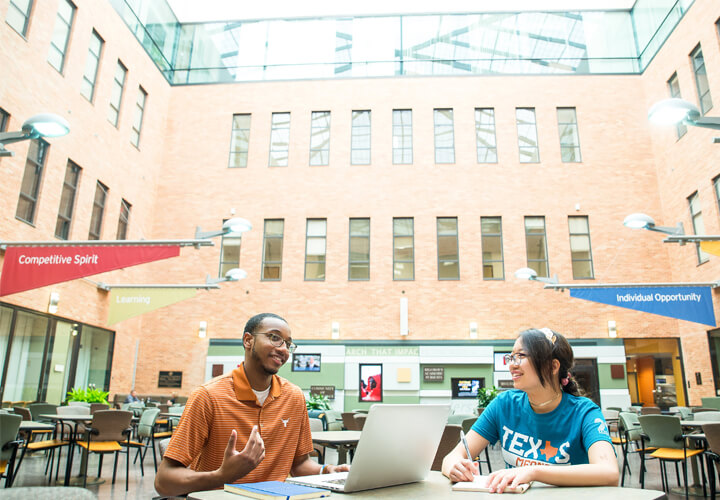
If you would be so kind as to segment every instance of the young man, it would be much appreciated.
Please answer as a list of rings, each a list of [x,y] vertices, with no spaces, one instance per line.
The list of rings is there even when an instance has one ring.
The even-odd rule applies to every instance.
[[[245,361],[229,374],[215,378],[194,391],[188,401],[180,422],[169,444],[156,476],[155,489],[162,495],[180,495],[195,491],[222,488],[225,483],[246,483],[273,480],[283,481],[289,474],[296,476],[345,471],[350,470],[348,465],[321,466],[308,457],[313,448],[305,399],[300,388],[276,374],[295,348],[287,322],[279,316],[271,313],[263,313],[252,317],[246,324],[243,335]]]

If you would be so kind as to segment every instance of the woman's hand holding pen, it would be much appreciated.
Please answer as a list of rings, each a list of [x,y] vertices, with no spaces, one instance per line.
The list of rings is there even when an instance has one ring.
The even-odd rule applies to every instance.
[[[448,476],[450,480],[455,482],[466,481],[474,481],[474,476],[479,475],[479,464],[468,459],[462,459],[454,464],[449,472]]]

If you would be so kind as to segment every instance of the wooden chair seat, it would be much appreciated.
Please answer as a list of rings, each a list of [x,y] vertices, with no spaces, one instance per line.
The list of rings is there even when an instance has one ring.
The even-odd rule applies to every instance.
[[[156,419],[156,424],[159,425],[166,425],[168,424],[168,420],[166,419],[158,419],[157,421]]]
[[[1,461],[0,462],[0,474],[4,474],[6,470],[8,462],[8,460],[3,460]]]
[[[106,453],[120,451],[122,448],[117,441],[106,441],[90,442],[89,444],[85,441],[78,441],[77,444],[91,452]]]
[[[704,450],[687,450],[671,448],[659,448],[654,451],[650,456],[664,460],[684,460],[686,456],[688,458],[703,453]]]
[[[154,433],[154,436],[156,439],[161,438],[171,437],[173,433],[170,431],[164,431],[162,432],[158,432]]]
[[[626,439],[623,437],[612,436],[611,438],[613,446],[614,445],[622,445],[626,443]]]
[[[59,439],[52,439],[50,440],[36,441],[28,443],[26,447],[30,451],[35,451],[44,450],[61,446],[68,445],[68,441],[64,441]]]

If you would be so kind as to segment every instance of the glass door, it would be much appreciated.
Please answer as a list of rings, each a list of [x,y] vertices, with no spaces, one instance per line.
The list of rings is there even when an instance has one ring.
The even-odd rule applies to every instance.
[[[74,383],[74,387],[85,387],[92,385],[99,389],[107,391],[109,387],[111,366],[114,342],[114,334],[110,331],[84,325],[80,334],[80,344]]]
[[[53,334],[51,335],[45,379],[45,383],[43,389],[43,400],[53,404],[60,404],[65,400],[69,376],[71,369],[73,346],[75,340],[78,332],[77,328],[77,324],[70,323],[62,320],[55,321]]]
[[[32,402],[38,399],[38,391],[41,379],[43,364],[42,366],[48,327],[48,319],[42,316],[23,311],[18,311],[15,327],[11,342],[9,359],[3,398],[12,402],[27,401]]]
[[[584,392],[584,396],[592,400],[599,406],[601,406],[598,377],[597,360],[593,358],[593,359],[575,359],[575,365],[571,371],[579,386]]]

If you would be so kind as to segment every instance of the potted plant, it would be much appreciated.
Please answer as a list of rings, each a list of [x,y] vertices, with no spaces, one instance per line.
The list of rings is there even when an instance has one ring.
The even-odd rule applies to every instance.
[[[498,394],[498,388],[494,386],[480,388],[478,391],[478,415],[482,413],[482,412]]]
[[[109,405],[107,399],[110,393],[98,389],[92,384],[86,389],[74,387],[69,393],[68,391],[66,402],[77,401],[91,403],[101,403]]]
[[[311,394],[309,399],[305,401],[308,411],[313,410],[328,410],[331,408],[329,402],[328,397],[324,395],[318,394]]]

